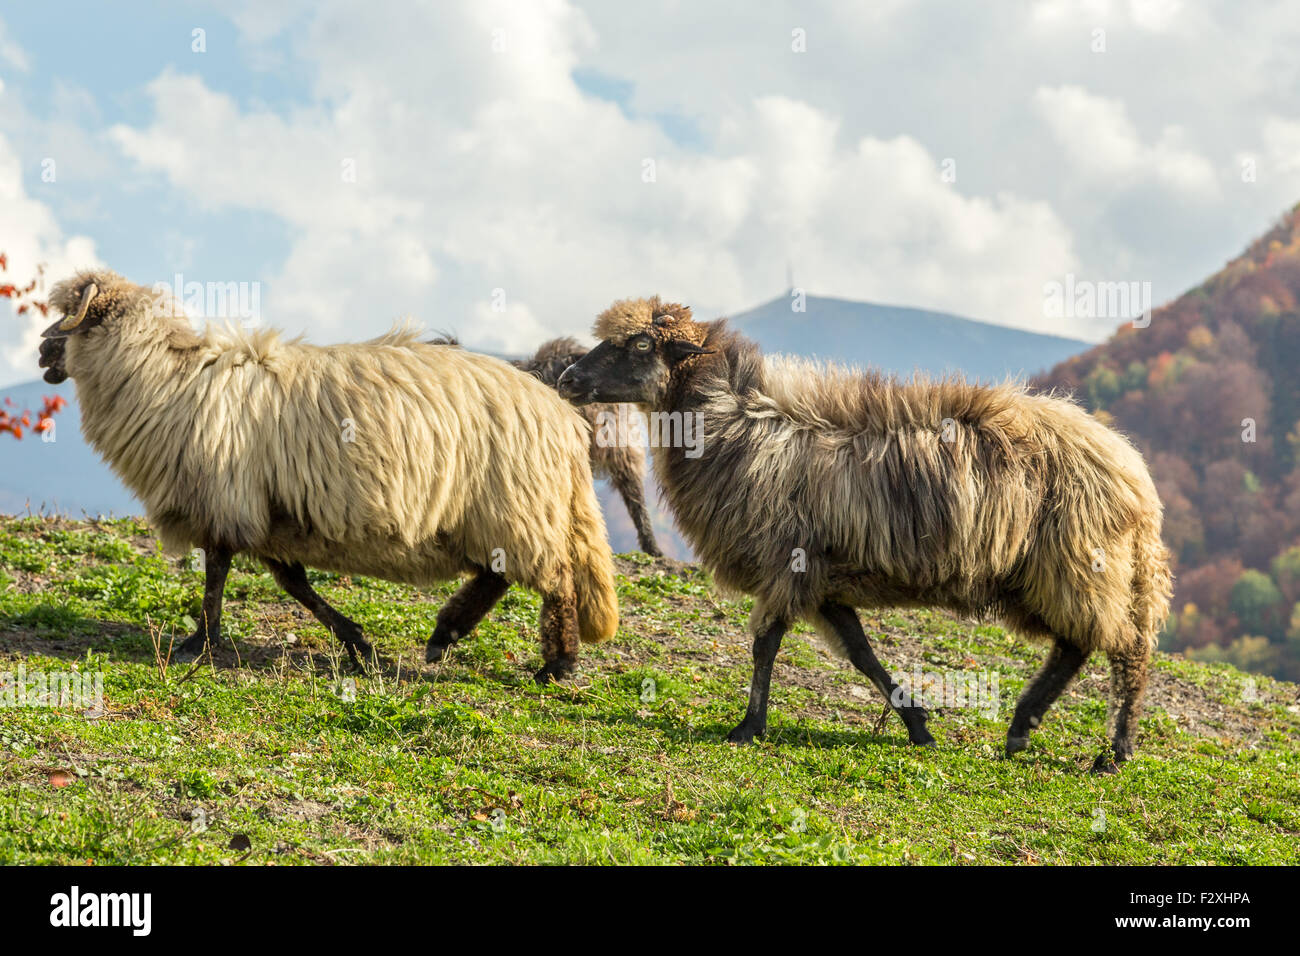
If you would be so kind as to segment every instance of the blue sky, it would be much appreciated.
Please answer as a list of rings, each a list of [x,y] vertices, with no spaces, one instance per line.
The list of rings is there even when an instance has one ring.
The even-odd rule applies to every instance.
[[[582,332],[611,298],[656,292],[684,299],[705,316],[746,309],[783,291],[788,263],[809,292],[938,309],[1038,331],[1100,339],[1117,323],[1114,317],[1049,318],[1042,307],[1044,284],[1071,274],[1088,281],[1149,281],[1159,302],[1213,272],[1300,197],[1300,19],[1283,3],[1189,3],[1176,0],[1054,0],[984,7],[890,0],[873,4],[760,2],[744,9],[719,3],[445,2],[83,3],[0,6],[0,245],[17,273],[45,261],[54,275],[102,262],[145,284],[173,279],[259,284],[264,321],[327,343],[377,334],[405,314],[485,348],[522,350],[553,334]],[[0,385],[30,379],[35,322],[0,322]]]

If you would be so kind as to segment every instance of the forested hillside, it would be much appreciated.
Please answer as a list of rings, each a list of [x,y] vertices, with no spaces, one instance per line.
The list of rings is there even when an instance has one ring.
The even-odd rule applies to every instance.
[[[1148,328],[1126,325],[1108,342],[1060,364],[1036,384],[1072,391],[1090,408],[1133,438],[1149,459],[1166,509],[1165,537],[1176,558],[1175,612],[1164,636],[1165,646],[1204,660],[1226,659],[1244,668],[1294,678],[1300,675],[1300,367],[1300,211],[1298,205],[1265,235],[1206,282],[1153,313]]]

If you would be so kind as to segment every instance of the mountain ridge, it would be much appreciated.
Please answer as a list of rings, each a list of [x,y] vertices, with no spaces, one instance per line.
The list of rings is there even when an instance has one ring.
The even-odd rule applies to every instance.
[[[970,379],[993,381],[1031,376],[1091,347],[1088,342],[1054,334],[1033,332],[933,310],[857,301],[828,296],[804,295],[805,312],[793,311],[794,300],[789,292],[729,318],[733,326],[756,340],[766,351],[794,354],[884,370],[905,377],[918,371],[934,375],[961,374]]]

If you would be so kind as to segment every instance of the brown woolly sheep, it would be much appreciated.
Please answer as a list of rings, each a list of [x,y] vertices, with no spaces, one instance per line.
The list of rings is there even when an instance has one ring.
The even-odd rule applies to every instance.
[[[1045,665],[1018,702],[1007,736],[1008,755],[1026,748],[1029,734],[1095,649],[1111,661],[1112,695],[1117,698],[1111,752],[1098,757],[1093,770],[1111,771],[1132,755],[1150,654],[1168,610],[1171,586],[1167,551],[1160,538],[1161,507],[1145,464],[1130,443],[1070,402],[1008,385],[987,387],[955,381],[909,383],[805,361],[769,358],[723,322],[695,323],[688,308],[651,299],[620,300],[599,316],[594,330],[601,343],[560,377],[559,391],[573,402],[633,402],[653,412],[700,416],[703,429],[702,453],[690,458],[679,446],[654,448],[656,473],[682,532],[724,588],[753,595],[754,667],[748,710],[728,740],[744,743],[765,732],[770,673],[782,638],[792,620],[806,619],[873,682],[900,714],[913,744],[933,745],[924,710],[902,691],[876,659],[855,612],[855,607],[932,606],[996,617],[1020,634],[1053,642]]]
[[[358,625],[327,604],[309,584],[305,566],[423,585],[468,573],[474,576],[441,608],[425,657],[432,662],[470,631],[515,581],[541,593],[542,682],[567,676],[575,666],[580,642],[603,641],[617,630],[617,611],[611,555],[590,477],[587,425],[555,392],[494,358],[416,341],[408,330],[359,344],[322,347],[283,341],[275,331],[193,330],[183,313],[160,295],[105,270],[79,274],[54,286],[49,304],[65,317],[47,329],[40,356],[48,379],[75,379],[85,437],[140,500],[169,549],[203,549],[206,578],[201,622],[176,653],[180,660],[194,659],[219,640],[223,589],[233,554],[247,551],[265,563],[281,586],[342,641],[354,663],[371,650]]]
[[[590,455],[593,475],[607,478],[621,496],[636,530],[640,551],[656,557],[662,554],[655,539],[644,496],[645,456],[643,448],[639,444],[630,442],[612,443],[598,441],[601,415],[612,416],[617,414],[617,405],[594,403],[578,408],[592,428]],[[571,337],[552,339],[542,344],[531,358],[512,362],[516,367],[538,378],[545,384],[554,388],[564,370],[587,354],[589,350]]]

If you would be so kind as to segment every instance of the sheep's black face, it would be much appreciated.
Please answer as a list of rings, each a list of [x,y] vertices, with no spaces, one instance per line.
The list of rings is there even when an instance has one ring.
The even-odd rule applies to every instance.
[[[66,367],[66,339],[60,338],[48,338],[42,340],[39,351],[40,355],[39,367],[46,369],[43,377],[46,382],[52,384],[60,384],[69,377]]]
[[[660,343],[647,333],[631,336],[621,347],[606,340],[564,371],[557,384],[560,395],[577,404],[601,403],[632,403],[653,404],[666,388],[670,373],[670,366],[661,353]]]
[[[683,360],[710,351],[685,341],[658,338],[648,332],[630,336],[622,345],[615,345],[613,341],[604,341],[584,357],[565,370],[557,384],[560,394],[576,404],[603,403],[629,403],[655,406],[663,401],[668,391],[674,368]]]
[[[43,377],[48,384],[59,384],[69,377],[67,366],[67,341],[69,337],[83,335],[102,324],[108,312],[102,297],[96,303],[96,297],[101,295],[99,283],[106,279],[83,273],[74,279],[58,283],[51,292],[50,306],[65,316],[44,330],[39,352],[40,356],[39,367],[47,369]]]

